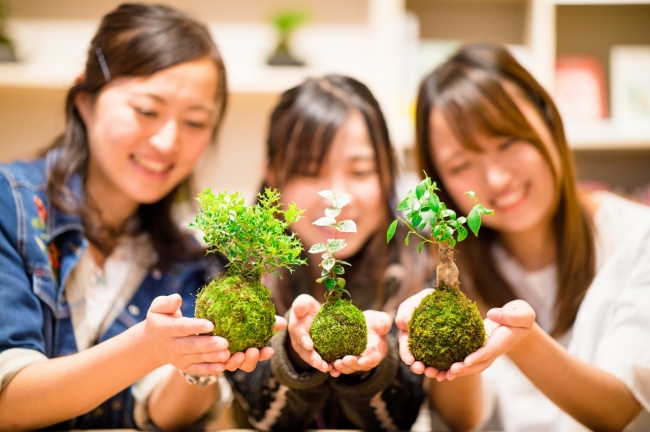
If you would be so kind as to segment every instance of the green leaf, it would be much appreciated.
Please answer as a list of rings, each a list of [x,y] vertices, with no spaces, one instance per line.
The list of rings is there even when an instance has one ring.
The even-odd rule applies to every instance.
[[[308,252],[313,254],[318,253],[320,253],[326,250],[327,248],[326,244],[318,243],[314,245],[313,245]]]
[[[457,238],[458,242],[462,241],[468,236],[468,232],[466,228],[462,226],[459,226],[458,229],[458,233]]]
[[[346,280],[342,278],[337,278],[338,280],[338,285],[341,289],[345,288],[346,284]]]
[[[401,201],[396,210],[399,211],[406,211],[410,210],[410,197],[408,196]]]
[[[325,270],[330,271],[335,264],[335,259],[333,258],[328,258],[321,263],[321,265]]]
[[[344,268],[340,265],[335,265],[333,268],[334,275],[335,274],[340,275],[345,273],[345,272]]]
[[[357,232],[357,228],[355,222],[351,220],[345,220],[336,224],[336,229],[341,232]]]
[[[479,204],[478,203],[475,207],[479,212],[481,214],[494,214],[494,210],[486,209],[483,205]]]
[[[426,184],[424,184],[424,181],[422,182],[416,186],[416,197],[418,200],[422,198],[423,197],[426,191]]]
[[[330,272],[326,269],[323,269],[321,272],[321,276],[323,277],[327,275]]]
[[[457,219],[456,218],[456,214],[453,210],[445,209],[444,211],[443,209],[440,213],[442,217],[447,217],[453,220]]]
[[[337,260],[335,261],[339,264],[350,266],[352,265],[349,262],[341,260]]]
[[[433,212],[437,214],[439,213],[440,209],[440,203],[439,198],[435,193],[431,192],[428,199],[428,205]]]
[[[418,227],[422,222],[422,219],[420,215],[419,214],[415,214],[412,218],[411,220],[412,224],[414,227]]]
[[[390,225],[387,232],[387,243],[390,242],[396,231],[398,223],[398,220],[394,220]]]
[[[464,223],[468,220],[465,217],[461,216],[456,219],[459,225],[465,224]]]
[[[332,290],[338,285],[338,278],[327,277],[325,281],[327,289],[331,291]]]
[[[477,198],[475,192],[471,191],[464,192],[466,193],[464,194],[468,195],[475,200],[475,204],[477,202]]]
[[[479,212],[475,206],[469,213],[468,216],[468,224],[470,229],[471,229],[475,236],[478,236],[478,232],[481,224],[481,217]]]
[[[453,238],[453,237],[449,239],[450,246],[451,248],[455,248],[454,247],[456,243],[456,242]]]
[[[313,225],[320,226],[335,226],[336,224],[336,220],[332,218],[326,217],[322,217],[312,223]]]
[[[322,283],[325,279],[326,281],[327,277],[322,277],[320,278],[319,278],[315,281],[318,283]]]
[[[407,234],[407,235],[404,241],[404,243],[407,247],[409,244],[409,238],[412,233],[412,231],[409,231]]]
[[[423,249],[423,247],[425,243],[423,240],[418,246],[418,254],[422,254],[421,253]]]

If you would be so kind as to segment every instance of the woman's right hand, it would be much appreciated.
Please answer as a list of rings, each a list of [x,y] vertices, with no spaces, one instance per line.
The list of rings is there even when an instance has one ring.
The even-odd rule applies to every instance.
[[[324,373],[331,372],[333,376],[338,376],[339,372],[333,369],[332,364],[325,362],[319,354],[314,349],[313,342],[309,333],[314,317],[320,309],[321,304],[311,296],[303,294],[295,299],[290,310],[289,314],[288,333],[292,349],[304,363]]]
[[[249,372],[255,368],[258,361],[266,360],[272,356],[273,348],[265,347],[260,350],[251,347],[244,353],[236,353],[231,356],[228,347],[228,342],[224,337],[204,335],[214,330],[214,325],[209,320],[182,317],[181,310],[182,298],[177,293],[169,296],[162,296],[155,298],[150,307],[145,322],[145,342],[147,346],[146,351],[157,365],[171,364],[183,371],[189,373],[205,375],[222,373],[226,369],[232,371],[239,369]],[[286,321],[280,317],[276,324],[275,330],[286,328]]]

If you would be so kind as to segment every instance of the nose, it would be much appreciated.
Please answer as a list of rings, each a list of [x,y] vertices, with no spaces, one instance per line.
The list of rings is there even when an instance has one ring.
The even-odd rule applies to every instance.
[[[507,186],[511,179],[511,172],[505,167],[500,164],[496,163],[492,161],[489,161],[484,163],[486,185],[494,192],[498,192],[502,190]]]
[[[177,123],[173,120],[169,120],[160,128],[156,134],[151,137],[150,142],[153,146],[162,151],[169,151],[175,144],[178,136],[177,131]]]

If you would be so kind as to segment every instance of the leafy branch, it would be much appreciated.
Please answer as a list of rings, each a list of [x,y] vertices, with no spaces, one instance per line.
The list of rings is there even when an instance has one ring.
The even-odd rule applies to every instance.
[[[398,206],[396,210],[406,212],[406,220],[400,217],[391,223],[387,232],[387,243],[391,240],[395,233],[399,222],[404,223],[409,230],[405,239],[405,243],[408,247],[410,235],[414,234],[422,240],[418,247],[419,254],[426,242],[436,244],[447,243],[453,248],[457,242],[463,241],[468,235],[468,231],[463,224],[467,223],[472,232],[477,236],[481,223],[481,214],[494,214],[493,210],[486,209],[483,205],[479,204],[475,193],[471,191],[465,193],[474,199],[475,205],[470,211],[467,217],[458,217],[454,211],[446,208],[445,202],[441,202],[435,191],[439,191],[436,185],[425,173],[425,179],[420,182],[414,190],[410,190]],[[421,234],[428,226],[430,227],[430,238]]]
[[[259,278],[264,273],[271,273],[280,276],[277,268],[284,267],[293,272],[290,266],[306,264],[306,259],[300,259],[302,244],[293,232],[287,235],[286,231],[291,224],[299,220],[303,211],[293,203],[282,211],[281,194],[275,189],[268,188],[258,195],[258,203],[252,206],[247,206],[240,192],[220,192],[215,196],[209,188],[197,196],[200,207],[200,211],[195,220],[190,226],[201,229],[204,234],[203,240],[208,244],[208,252],[219,252],[225,255],[229,262],[228,266],[234,271],[246,277]]]
[[[318,194],[333,201],[332,207],[325,209],[325,216],[313,222],[314,225],[321,226],[329,226],[335,228],[335,239],[328,239],[326,243],[318,243],[312,246],[308,252],[314,254],[320,253],[323,260],[320,265],[323,269],[320,278],[316,280],[319,283],[325,282],[328,292],[332,292],[336,288],[338,293],[348,292],[344,290],[346,283],[344,278],[339,276],[345,273],[343,265],[350,265],[348,262],[336,259],[334,254],[347,246],[345,239],[338,239],[338,232],[357,232],[356,225],[354,221],[348,219],[337,223],[336,218],[340,213],[342,208],[350,202],[350,197],[346,194],[336,194],[328,190],[318,192]]]

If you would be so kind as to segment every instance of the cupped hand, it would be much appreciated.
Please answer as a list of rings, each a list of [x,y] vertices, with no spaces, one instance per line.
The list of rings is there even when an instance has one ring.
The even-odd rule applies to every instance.
[[[387,313],[383,312],[369,310],[364,312],[368,333],[368,338],[366,350],[359,356],[355,356],[349,355],[335,361],[333,365],[336,371],[345,374],[351,374],[357,372],[363,372],[371,370],[378,366],[380,362],[384,359],[387,353],[388,349],[386,337],[391,328],[392,322],[391,318]],[[333,369],[332,376],[338,376]]]
[[[399,307],[395,319],[395,323],[399,330],[398,338],[399,346],[399,353],[400,357],[404,363],[410,366],[411,371],[417,374],[424,374],[430,378],[435,378],[445,373],[433,367],[427,366],[421,361],[416,361],[414,356],[408,348],[408,324],[414,311],[418,306],[424,297],[433,292],[433,289],[425,289],[421,291],[405,300]]]
[[[448,379],[482,372],[488,367],[500,356],[507,353],[529,334],[535,323],[536,314],[532,307],[524,300],[514,300],[499,308],[489,310],[484,323],[488,339],[484,346],[466,357],[463,362],[454,363],[446,373],[446,378]]]
[[[245,353],[237,353],[231,356],[228,347],[228,341],[223,337],[204,335],[214,330],[214,326],[209,320],[183,317],[180,309],[182,302],[181,296],[177,294],[167,296],[160,296],[154,299],[149,309],[144,325],[146,351],[157,365],[171,364],[185,372],[204,375],[220,373],[227,369],[232,371],[238,368],[253,370],[257,361],[269,359],[273,353],[272,347],[265,347],[260,351],[254,348],[250,349]],[[286,322],[281,318],[276,323],[276,329],[286,328]]]
[[[309,333],[314,317],[320,309],[321,304],[311,296],[303,294],[295,298],[290,311],[288,327],[288,333],[292,348],[302,361],[314,368],[324,373],[329,372],[333,370],[333,366],[323,360],[321,356],[314,350],[313,342]]]

